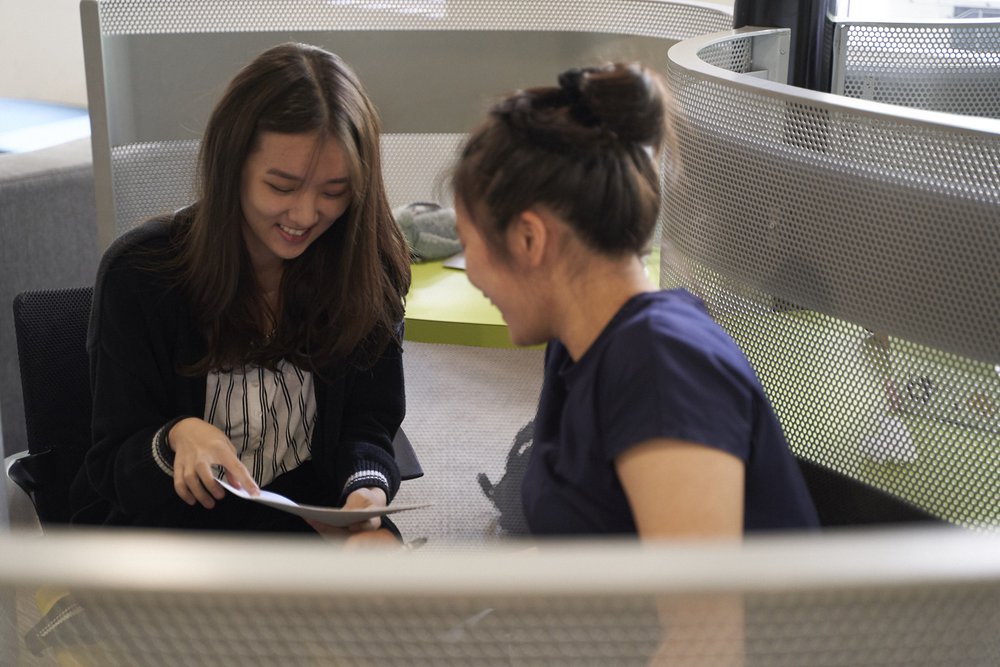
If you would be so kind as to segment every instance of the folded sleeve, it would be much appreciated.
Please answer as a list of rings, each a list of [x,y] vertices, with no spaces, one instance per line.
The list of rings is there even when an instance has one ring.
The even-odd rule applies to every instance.
[[[644,330],[615,346],[604,359],[603,378],[596,403],[601,413],[599,421],[604,431],[602,440],[606,445],[605,457],[610,461],[629,448],[651,439],[662,438],[689,441],[725,451],[747,462],[750,452],[754,404],[754,392],[728,349],[718,350],[682,336],[670,336]]]

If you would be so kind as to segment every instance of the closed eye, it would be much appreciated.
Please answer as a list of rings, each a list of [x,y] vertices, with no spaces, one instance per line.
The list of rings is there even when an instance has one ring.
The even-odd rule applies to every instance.
[[[272,183],[267,183],[271,189],[279,193],[284,194],[292,193],[296,189],[293,187],[288,187],[280,186],[276,184]]]

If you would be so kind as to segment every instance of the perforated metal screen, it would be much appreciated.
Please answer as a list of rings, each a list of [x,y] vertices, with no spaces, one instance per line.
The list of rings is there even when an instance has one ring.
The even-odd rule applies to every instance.
[[[245,538],[222,540],[152,534],[131,537],[106,533],[48,536],[50,548],[69,549],[77,561],[70,572],[39,539],[3,537],[0,546],[25,565],[0,564],[0,631],[11,627],[14,642],[0,645],[3,664],[120,666],[183,665],[213,667],[231,665],[565,666],[646,665],[740,667],[899,665],[922,667],[990,667],[1000,655],[996,629],[1000,617],[997,542],[989,537],[936,532],[923,535],[900,532],[889,537],[853,536],[759,540],[738,549],[716,545],[541,544],[536,551],[494,550],[484,553],[352,553],[315,541]]]
[[[936,25],[838,23],[835,28],[834,78],[832,91],[852,97],[924,109],[974,116],[1000,118],[1000,20],[965,20]]]
[[[101,146],[94,151],[99,199],[111,195],[106,206],[115,219],[104,234],[106,242],[149,217],[176,209],[193,201],[198,135],[208,109],[236,68],[268,45],[292,39],[325,45],[343,55],[360,72],[388,126],[383,145],[386,183],[392,206],[426,200],[449,201],[440,184],[462,137],[489,102],[488,95],[498,95],[511,88],[552,80],[565,67],[613,57],[649,58],[645,54],[654,49],[658,63],[672,41],[731,27],[731,15],[713,6],[652,0],[515,2],[505,3],[462,1],[367,2],[318,0],[226,2],[190,2],[122,0],[84,1],[95,8],[103,90],[91,98],[95,123],[106,117],[110,139],[106,183]],[[487,85],[491,76],[498,80],[492,88]],[[530,67],[517,58],[530,57]]]
[[[171,212],[194,201],[196,197],[196,181],[197,159],[200,141],[151,142],[125,145],[114,148],[111,153],[116,221],[115,236],[119,235],[155,215]],[[417,135],[403,134],[386,134],[381,138],[385,182],[390,205],[394,207],[417,201],[434,201],[448,206],[452,199],[446,183],[449,168],[453,163],[464,135],[434,134]]]
[[[183,665],[193,667],[299,665],[457,666],[467,665],[565,667],[684,665],[739,667],[902,665],[917,667],[988,667],[996,663],[995,614],[999,586],[938,587],[876,591],[857,590],[754,594],[734,600],[709,595],[674,598],[687,609],[666,629],[660,624],[656,602],[671,602],[671,597],[641,596],[489,596],[408,598],[396,595],[385,599],[233,594],[225,597],[200,594],[85,593],[74,595],[86,610],[66,622],[78,628],[61,636],[50,635],[43,657],[50,658],[59,650],[80,664],[120,667]],[[728,607],[739,620],[731,625],[720,621],[719,611]],[[670,636],[684,638],[663,644]]]
[[[670,84],[677,103],[680,173],[667,189],[661,282],[665,286],[682,285],[703,296],[715,316],[743,348],[759,374],[795,453],[887,490],[953,523],[994,529],[1000,525],[1000,311],[996,297],[1000,273],[1000,124],[993,132],[854,109],[831,99],[783,86],[781,94],[726,81],[696,63],[704,53],[717,65],[733,61],[715,56],[744,47],[707,46],[698,53],[671,51]]]
[[[297,0],[293,2],[278,0],[248,0],[236,3],[219,0],[104,0],[99,3],[102,33],[108,35],[155,33],[275,31],[290,30],[529,30],[590,31],[653,36],[677,40],[732,27],[731,16],[707,4],[645,0],[565,0],[492,2],[485,0],[396,0],[384,1],[354,0]]]
[[[196,181],[197,159],[200,141],[148,142],[120,146],[112,149],[111,156],[116,222],[115,237],[154,216],[172,212],[193,202],[196,197]]]
[[[736,73],[745,73],[750,70],[752,59],[752,40],[747,38],[719,41],[703,48],[699,53],[699,57],[708,64]]]

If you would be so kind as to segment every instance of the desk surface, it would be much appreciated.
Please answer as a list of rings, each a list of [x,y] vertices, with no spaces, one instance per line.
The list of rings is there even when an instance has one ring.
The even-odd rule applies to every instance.
[[[406,340],[421,342],[501,348],[513,347],[500,312],[485,296],[468,281],[464,270],[445,268],[441,261],[412,264],[412,283],[406,302]]]
[[[483,296],[468,280],[464,270],[443,267],[443,261],[412,264],[412,280],[406,303],[406,337],[409,341],[497,348],[515,348],[509,337],[506,325],[498,309]],[[647,259],[647,268],[655,283],[659,283],[659,251],[655,250]]]

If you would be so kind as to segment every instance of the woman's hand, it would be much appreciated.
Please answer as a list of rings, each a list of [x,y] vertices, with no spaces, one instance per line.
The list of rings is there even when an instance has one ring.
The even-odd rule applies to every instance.
[[[344,540],[344,547],[350,548],[376,546],[383,547],[400,547],[401,543],[394,533],[385,528],[381,528],[381,517],[375,517],[353,524],[345,528],[340,528],[312,520],[305,519],[317,532],[329,539],[339,539]],[[355,490],[349,495],[343,505],[343,509],[363,509],[371,507],[385,507],[387,503],[385,491],[377,487],[368,487]]]
[[[238,488],[242,488],[252,495],[258,494],[259,490],[252,476],[237,456],[235,447],[222,430],[201,419],[189,418],[179,422],[172,427],[167,436],[169,444],[174,453],[174,488],[180,498],[190,505],[200,504],[208,509],[214,508],[216,502],[225,496],[226,490],[216,481],[213,465],[224,468],[228,482]]]
[[[384,508],[388,502],[385,491],[378,487],[365,487],[356,490],[349,494],[342,509],[357,510],[371,508]],[[347,527],[347,531],[354,532],[373,531],[379,529],[381,525],[381,517],[373,517],[364,521],[353,524]]]

